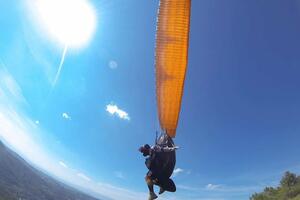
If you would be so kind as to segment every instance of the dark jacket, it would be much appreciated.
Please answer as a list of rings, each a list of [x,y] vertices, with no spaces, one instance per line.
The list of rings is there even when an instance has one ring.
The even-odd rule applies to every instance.
[[[161,178],[168,178],[172,175],[175,165],[176,160],[175,156],[175,152],[176,148],[165,146],[167,147],[162,147],[158,145],[153,146],[155,147],[151,147],[150,154],[148,158],[146,159],[145,163],[147,167],[152,173],[154,177]]]

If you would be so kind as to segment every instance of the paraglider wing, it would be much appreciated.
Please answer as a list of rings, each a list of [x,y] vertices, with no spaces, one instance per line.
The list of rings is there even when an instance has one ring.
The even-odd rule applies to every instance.
[[[185,76],[187,63],[188,53],[189,29],[191,0],[160,0],[160,4],[158,16],[156,42],[156,90],[159,119],[161,128],[171,137],[175,137],[181,104]]]

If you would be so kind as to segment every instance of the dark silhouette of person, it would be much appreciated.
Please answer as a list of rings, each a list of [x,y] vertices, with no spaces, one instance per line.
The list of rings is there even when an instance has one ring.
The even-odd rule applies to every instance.
[[[143,155],[146,159],[145,164],[149,170],[146,175],[145,180],[147,184],[149,191],[149,200],[152,200],[158,198],[154,191],[153,184],[160,186],[159,195],[166,191],[174,192],[176,191],[176,187],[174,183],[170,178],[173,172],[176,163],[175,150],[179,148],[174,144],[171,138],[164,133],[159,139],[156,145],[152,146],[146,144],[140,147],[139,150]]]

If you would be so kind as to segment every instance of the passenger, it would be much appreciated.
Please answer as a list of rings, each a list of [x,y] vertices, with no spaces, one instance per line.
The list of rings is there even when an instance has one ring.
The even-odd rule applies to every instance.
[[[160,186],[160,189],[159,194],[162,194],[165,190],[163,187],[158,184],[160,179],[161,180],[165,180],[163,179],[167,176],[163,174],[164,171],[160,169],[163,164],[164,160],[158,159],[158,153],[170,152],[174,151],[179,148],[176,146],[172,147],[168,147],[168,146],[164,147],[157,145],[150,147],[150,145],[146,144],[139,148],[139,151],[144,154],[142,156],[147,157],[145,163],[147,167],[149,170],[146,175],[145,180],[147,184],[149,191],[149,200],[152,200],[157,198],[157,196],[154,191],[153,186],[155,184]]]

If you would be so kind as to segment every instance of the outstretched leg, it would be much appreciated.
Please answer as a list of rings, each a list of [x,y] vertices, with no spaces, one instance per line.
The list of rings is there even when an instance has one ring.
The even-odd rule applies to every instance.
[[[153,184],[154,186],[154,184],[151,178],[151,176],[147,175],[145,178],[145,180],[147,184],[149,191],[149,200],[153,200],[157,198],[157,196],[154,192]]]

